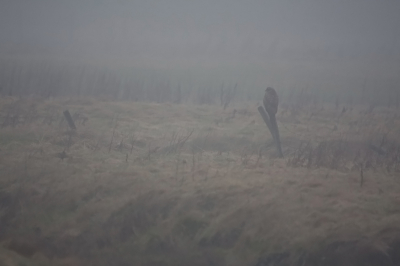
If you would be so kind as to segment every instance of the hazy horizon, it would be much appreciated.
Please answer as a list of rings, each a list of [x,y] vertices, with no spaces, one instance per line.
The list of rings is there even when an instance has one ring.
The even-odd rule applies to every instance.
[[[315,1],[311,0],[297,1],[185,1],[181,0],[161,1],[62,1],[57,2],[48,0],[32,1],[3,1],[0,5],[0,58],[14,58],[60,60],[118,68],[147,69],[161,71],[173,78],[189,75],[198,80],[216,80],[238,82],[246,86],[306,87],[337,88],[348,89],[361,86],[366,78],[372,81],[367,86],[398,86],[400,69],[400,2],[392,0],[382,1]]]

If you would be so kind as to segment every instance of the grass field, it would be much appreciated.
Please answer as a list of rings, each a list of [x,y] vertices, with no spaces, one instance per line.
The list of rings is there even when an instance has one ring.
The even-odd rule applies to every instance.
[[[271,136],[257,110],[256,102],[236,103],[226,109],[210,105],[186,105],[63,99],[49,100],[6,98],[0,100],[0,265],[239,265],[400,265],[400,110],[384,108],[370,110],[364,106],[335,110],[334,106],[282,107],[277,116],[284,158],[278,158]],[[67,108],[72,115],[77,127],[76,131],[70,130],[62,114]]]

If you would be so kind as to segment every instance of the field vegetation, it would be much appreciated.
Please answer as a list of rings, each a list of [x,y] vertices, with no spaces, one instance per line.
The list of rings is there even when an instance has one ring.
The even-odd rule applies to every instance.
[[[278,158],[272,138],[257,110],[258,101],[236,101],[224,95],[201,95],[209,98],[214,102],[192,104],[188,101],[177,102],[121,101],[107,98],[79,97],[19,97],[2,95],[0,102],[0,265],[248,265],[257,266],[278,265],[400,265],[400,111],[394,106],[313,101],[309,102],[294,96],[283,101],[277,115],[284,158]],[[63,115],[68,109],[78,129],[72,131]]]

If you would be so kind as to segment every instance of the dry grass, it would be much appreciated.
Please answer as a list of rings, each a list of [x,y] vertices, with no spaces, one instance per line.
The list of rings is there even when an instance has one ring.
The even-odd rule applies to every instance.
[[[225,110],[216,106],[197,106],[62,99],[53,101],[25,100],[3,97],[0,101],[0,177],[0,257],[10,265],[16,265],[15,252],[38,265],[265,265],[281,261],[282,265],[319,265],[315,260],[333,252],[332,243],[371,243],[388,253],[388,246],[396,242],[400,221],[400,138],[400,115],[392,110],[379,110],[366,114],[363,106],[341,114],[328,107],[324,110],[308,109],[298,112],[283,110],[277,115],[285,158],[277,158],[271,137],[253,103],[233,105]],[[78,130],[72,133],[61,115],[68,108],[75,119]],[[360,181],[361,168],[363,172],[362,187]]]

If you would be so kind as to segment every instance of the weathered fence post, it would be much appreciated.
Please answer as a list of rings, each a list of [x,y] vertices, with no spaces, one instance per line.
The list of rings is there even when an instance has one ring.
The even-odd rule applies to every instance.
[[[280,140],[278,126],[271,123],[267,113],[266,113],[265,109],[261,106],[260,107],[259,105],[258,110],[272,135],[274,140],[280,157],[283,157]]]
[[[68,110],[65,110],[63,113],[67,121],[69,126],[72,130],[76,130],[76,127],[74,122]]]

